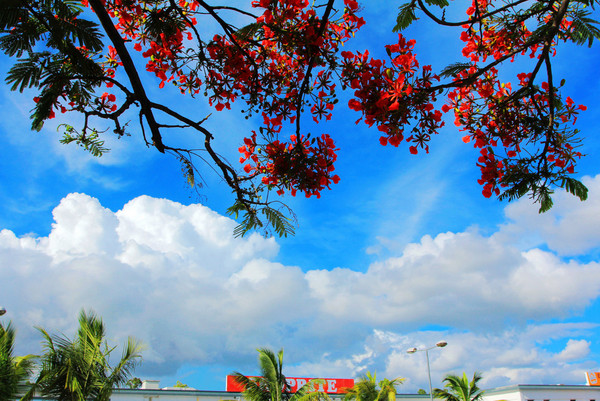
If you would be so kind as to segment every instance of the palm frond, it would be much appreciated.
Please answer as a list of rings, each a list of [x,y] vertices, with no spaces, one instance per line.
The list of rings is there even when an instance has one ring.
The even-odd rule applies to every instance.
[[[397,378],[392,380],[385,378],[378,382],[377,379],[376,373],[366,372],[366,374],[359,379],[352,388],[347,389],[344,400],[349,401],[394,401],[396,397],[396,386],[402,383],[405,379],[401,378]]]
[[[462,377],[452,374],[447,374],[443,380],[445,389],[434,388],[432,393],[435,398],[439,398],[446,401],[481,401],[484,393],[478,386],[478,382],[482,379],[481,373],[475,372],[471,381],[470,382],[465,372]]]
[[[44,353],[41,359],[41,369],[36,381],[35,386],[40,395],[62,401],[84,401],[90,399],[98,401],[108,401],[114,387],[125,383],[140,359],[141,345],[137,342],[130,338],[124,348],[122,356],[113,369],[109,363],[109,357],[115,348],[108,345],[105,338],[106,332],[102,319],[92,312],[81,311],[79,318],[79,326],[76,337],[72,340],[63,336],[52,336],[43,329],[39,329],[44,339]],[[25,401],[31,400],[31,394],[27,393]]]

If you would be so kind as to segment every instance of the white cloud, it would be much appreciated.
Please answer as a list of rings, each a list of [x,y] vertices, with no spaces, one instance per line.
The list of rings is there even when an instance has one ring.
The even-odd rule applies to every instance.
[[[557,360],[568,361],[580,359],[586,357],[590,352],[590,342],[585,340],[579,340],[569,339],[566,346],[564,350],[559,353],[556,357]]]
[[[119,252],[120,245],[114,233],[118,224],[116,216],[109,210],[102,207],[97,199],[75,193],[70,194],[61,201],[59,206],[54,209],[53,214],[55,222],[52,226],[52,230],[48,238],[47,253],[54,256],[54,262],[93,255],[106,255],[112,258]]]
[[[528,247],[546,244],[551,249],[562,255],[578,255],[600,246],[600,175],[593,177],[585,177],[581,180],[589,189],[588,199],[582,203],[577,197],[560,190],[553,196],[555,206],[549,211],[542,214],[538,213],[539,205],[531,203],[530,199],[525,199],[512,203],[505,208],[505,215],[512,221],[504,226],[498,234],[499,237],[508,236],[512,241],[516,237],[521,239],[523,246]]]
[[[363,348],[352,354],[337,358],[326,355],[319,359],[294,366],[294,372],[317,375],[358,376],[368,371],[377,372],[377,376],[390,378],[403,377],[406,381],[398,388],[401,393],[415,392],[418,388],[429,389],[425,351],[409,355],[406,350],[413,347],[423,350],[430,347],[429,354],[432,382],[433,387],[441,387],[441,381],[446,373],[460,374],[464,371],[469,376],[478,371],[483,374],[483,389],[510,384],[554,384],[558,383],[583,384],[585,369],[594,369],[595,361],[586,359],[589,344],[584,340],[575,340],[570,337],[598,331],[598,324],[577,323],[573,324],[559,324],[529,325],[517,330],[509,328],[495,332],[478,333],[449,330],[445,331],[414,331],[401,334],[389,331],[375,330],[363,340]],[[551,339],[561,341],[568,339],[566,348],[558,352],[549,351],[544,345]],[[440,340],[446,340],[449,344],[444,348],[432,347]]]
[[[600,267],[597,262],[564,261],[548,251],[533,249],[523,251],[511,243],[508,234],[485,236],[475,230],[427,236],[405,248],[400,256],[373,263],[363,273],[341,268],[305,271],[276,262],[279,246],[275,240],[253,235],[243,239],[231,237],[235,222],[200,205],[185,206],[166,200],[143,196],[132,200],[116,213],[104,208],[95,198],[82,194],[68,194],[53,211],[55,222],[48,237],[17,237],[9,230],[0,230],[0,300],[20,330],[20,349],[34,353],[40,338],[30,327],[38,325],[55,332],[72,333],[80,308],[94,309],[105,318],[112,337],[121,341],[131,334],[148,344],[145,360],[156,374],[172,373],[183,364],[232,364],[263,346],[295,350],[292,371],[347,377],[372,369],[387,377],[408,376],[407,389],[426,384],[423,354],[409,355],[404,351],[411,346],[422,347],[446,338],[450,345],[442,350],[431,350],[432,370],[439,381],[444,372],[483,370],[490,385],[549,380],[557,376],[576,379],[569,372],[585,367],[590,351],[589,338],[597,333],[597,326],[586,324],[534,324],[526,322],[557,318],[583,311],[600,294]],[[419,331],[419,327],[433,323],[450,328],[445,331]],[[559,351],[548,349],[562,341]]]
[[[443,376],[450,372],[457,374],[464,372],[471,376],[475,371],[482,372],[484,378],[482,384],[483,388],[519,383],[538,384],[556,384],[558,379],[563,383],[582,384],[584,377],[582,372],[595,366],[595,361],[582,359],[588,355],[589,345],[586,341],[569,339],[564,351],[557,353],[547,350],[541,343],[553,337],[557,340],[580,335],[582,331],[598,331],[598,325],[580,323],[578,324],[547,324],[542,326],[530,325],[519,330],[507,329],[492,333],[483,333],[444,331],[415,331],[402,334],[378,330],[374,330],[364,343],[364,348],[361,353],[339,360],[320,360],[316,367],[321,371],[336,371],[340,365],[346,367],[356,374],[363,374],[367,371],[377,371],[378,377],[392,378],[403,377],[407,380],[399,389],[402,393],[415,391],[419,388],[427,389],[428,383],[425,351],[409,355],[406,350],[413,347],[423,350],[430,347],[429,355],[433,387],[440,387]],[[449,343],[445,348],[433,347],[435,343],[443,339]],[[540,337],[540,327],[547,337]],[[353,363],[359,354],[360,364]]]
[[[402,256],[371,265],[365,274],[342,269],[309,271],[306,276],[312,290],[319,298],[329,300],[322,305],[323,311],[342,320],[367,322],[372,325],[423,324],[424,318],[439,324],[472,329],[500,325],[508,318],[524,321],[530,318],[542,319],[563,316],[574,310],[582,310],[600,294],[600,267],[597,263],[581,264],[574,262],[564,263],[550,253],[539,250],[520,252],[515,248],[499,242],[492,237],[484,237],[476,232],[438,234],[435,238],[424,236],[420,243],[407,245]]]

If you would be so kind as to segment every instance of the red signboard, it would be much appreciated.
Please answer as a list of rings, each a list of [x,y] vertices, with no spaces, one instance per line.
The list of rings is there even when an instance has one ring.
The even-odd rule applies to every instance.
[[[319,391],[332,394],[344,393],[349,388],[354,387],[354,379],[341,379],[319,378],[307,378],[287,377],[286,379],[291,388],[291,392],[296,392],[300,388],[309,382],[312,386],[311,391]],[[228,375],[226,378],[226,392],[243,392],[243,387],[235,381],[235,376]],[[257,376],[247,376],[250,378],[254,378]]]
[[[587,384],[591,386],[600,386],[600,372],[586,372],[586,374]]]

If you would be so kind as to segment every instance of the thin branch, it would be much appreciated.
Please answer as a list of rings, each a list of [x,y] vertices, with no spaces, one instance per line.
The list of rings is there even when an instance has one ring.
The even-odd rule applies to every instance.
[[[212,6],[210,7],[214,10],[225,10],[234,11],[244,15],[246,15],[255,19],[259,17],[250,12],[245,11],[235,7],[227,6]]]
[[[300,117],[304,93],[308,91],[308,86],[311,78],[312,72],[314,65],[315,54],[313,53],[310,58],[308,62],[308,67],[306,71],[305,76],[298,94],[296,114],[296,133],[299,138],[300,136]],[[326,28],[329,18],[331,12],[333,8],[334,0],[328,0],[325,12],[323,14],[320,26],[317,35],[318,37],[322,36]],[[299,145],[300,141],[297,142]]]
[[[134,63],[125,45],[124,41],[112,22],[112,21],[101,0],[89,0],[89,4],[96,14],[107,35],[113,44],[129,79],[136,98],[140,103],[141,107],[141,114],[145,117],[151,131],[153,144],[161,153],[164,153],[165,149],[160,132],[151,108],[150,103]]]
[[[240,187],[240,180],[236,171],[230,166],[216,153],[212,147],[211,140],[214,139],[213,135],[205,128],[198,123],[178,113],[170,108],[158,103],[151,103],[150,107],[160,110],[199,131],[203,133],[205,137],[204,146],[214,162],[215,162],[221,171],[223,177],[230,187],[235,191],[237,199],[247,207],[250,214],[251,204],[263,204],[260,202],[252,202],[247,196],[252,194]],[[179,149],[167,147],[164,148],[175,151]]]
[[[477,18],[470,18],[469,20],[454,22],[448,22],[435,16],[432,12],[428,10],[422,0],[417,0],[419,4],[419,8],[431,19],[438,24],[444,26],[461,26],[467,24],[471,24],[479,22],[484,19],[487,18],[523,3],[524,3],[530,0],[518,0],[512,3],[506,5],[493,11],[482,15]],[[478,4],[476,1],[476,7]]]
[[[201,57],[200,57],[203,61],[207,58],[204,53],[204,48],[202,39],[198,31],[195,26],[187,15],[183,11],[180,7],[177,6],[174,0],[170,0],[171,7],[174,8],[181,18],[183,18],[189,28],[190,27],[193,31],[195,36],[197,41],[198,41],[198,45]]]
[[[247,60],[251,63],[254,68],[253,75],[253,79],[258,82],[258,67],[253,57],[239,44],[231,25],[226,23],[215,11],[215,8],[206,3],[202,0],[197,0],[200,5],[207,10],[207,11],[219,24],[227,35],[229,39],[242,53]]]

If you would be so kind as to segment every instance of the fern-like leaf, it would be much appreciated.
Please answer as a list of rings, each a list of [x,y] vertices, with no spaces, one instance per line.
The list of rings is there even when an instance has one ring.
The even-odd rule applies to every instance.
[[[449,2],[446,0],[425,0],[427,4],[437,6],[441,8],[443,8],[449,5]]]
[[[193,165],[191,161],[183,157],[180,157],[180,161],[182,165],[182,171],[188,183],[191,187],[195,187],[195,174]]]
[[[455,77],[461,72],[469,68],[473,65],[469,63],[460,63],[460,62],[448,66],[443,69],[440,73],[441,76],[447,78]]]
[[[261,220],[258,214],[258,210],[254,209],[249,210],[243,203],[236,201],[232,206],[228,208],[227,213],[237,219],[239,216],[240,212],[244,213],[244,218],[240,224],[234,229],[234,237],[242,237],[252,230],[261,229],[265,228],[264,232],[265,236],[272,232],[276,233],[280,237],[285,237],[295,235],[295,229],[290,218],[286,217],[282,212],[267,205],[260,209],[260,213],[265,216],[265,221]]]
[[[102,36],[96,23],[83,19],[78,18],[75,23],[64,23],[64,28],[68,37],[70,37],[73,42],[77,42],[81,46],[83,46],[92,51],[97,52],[103,50]]]
[[[161,34],[165,34],[167,37],[175,33],[184,28],[185,24],[186,23],[173,13],[161,9],[157,9],[151,11],[148,15],[143,28],[146,34],[152,38],[159,39]]]
[[[262,213],[266,216],[267,220],[270,225],[278,235],[280,237],[286,237],[289,235],[294,235],[295,232],[293,224],[291,224],[290,219],[286,217],[279,211],[275,209],[268,207],[262,208]]]
[[[96,157],[100,157],[110,150],[104,146],[104,141],[99,138],[98,132],[93,129],[91,133],[83,134],[80,133],[71,126],[67,124],[59,124],[58,130],[64,129],[63,136],[59,143],[68,144],[73,142],[82,147]]]
[[[407,28],[411,23],[417,19],[415,12],[416,2],[410,2],[412,3],[407,3],[399,7],[399,12],[396,21],[396,25],[393,29],[393,32],[398,32],[403,30]]]
[[[17,29],[13,33],[5,35],[0,38],[0,48],[10,57],[16,56],[17,57],[21,57],[24,52],[31,52],[35,43],[35,38],[30,35],[21,34]]]
[[[254,37],[254,36],[259,30],[262,26],[262,24],[256,23],[252,23],[250,24],[245,26],[239,29],[235,34],[235,36],[239,38],[244,40],[248,40]]]
[[[233,233],[235,238],[244,236],[249,232],[255,229],[261,228],[264,226],[263,222],[259,219],[255,210],[250,210],[252,211],[245,210],[245,216],[242,222],[235,228]]]
[[[23,7],[22,0],[2,0],[0,3],[0,31],[6,31],[19,24],[19,22],[27,19],[27,10]]]
[[[573,20],[571,27],[572,31],[570,37],[576,44],[583,45],[586,41],[589,47],[591,47],[594,39],[600,39],[600,29],[597,27],[598,21],[588,17],[591,13],[582,9],[570,14]]]
[[[588,196],[588,188],[581,182],[573,178],[569,177],[564,177],[561,185],[565,190],[573,195],[578,197],[582,201],[587,200]]]
[[[12,91],[19,90],[19,92],[23,92],[27,88],[38,87],[43,73],[42,63],[49,58],[49,53],[45,53],[34,53],[28,58],[19,60],[8,72],[5,80],[8,84],[12,84],[11,89]]]
[[[540,188],[540,192],[538,198],[538,200],[540,204],[539,213],[544,213],[551,209],[553,205],[553,201],[551,197],[551,191],[546,187],[542,187],[544,188]]]

